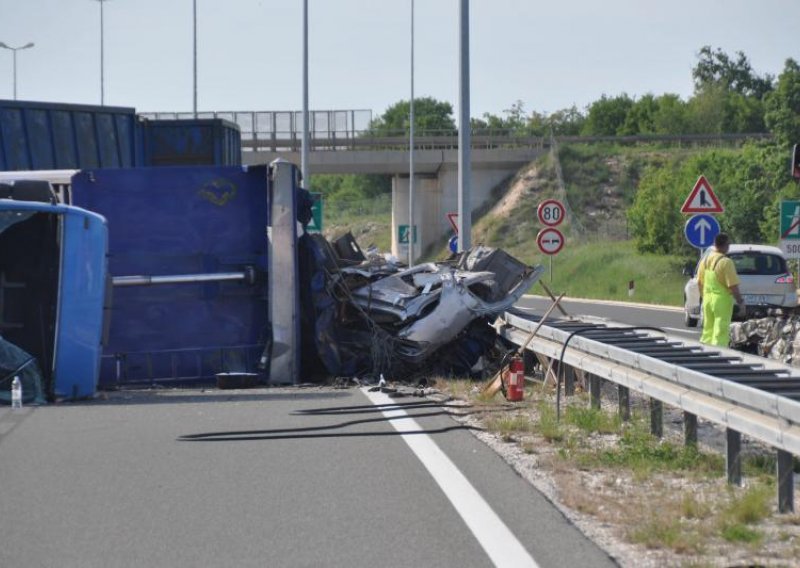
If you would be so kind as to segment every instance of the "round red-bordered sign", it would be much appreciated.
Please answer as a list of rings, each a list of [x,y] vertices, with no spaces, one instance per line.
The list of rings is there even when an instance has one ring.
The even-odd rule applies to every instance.
[[[553,199],[548,199],[539,204],[537,211],[537,217],[541,223],[549,227],[554,227],[559,225],[563,220],[565,216],[565,207],[560,201]]]
[[[564,247],[564,236],[558,229],[552,228],[546,228],[539,231],[537,238],[537,244],[541,252],[547,255],[555,255]]]

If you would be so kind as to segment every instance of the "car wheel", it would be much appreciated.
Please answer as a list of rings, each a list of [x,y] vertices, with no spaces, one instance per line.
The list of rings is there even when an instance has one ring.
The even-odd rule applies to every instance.
[[[686,327],[690,328],[694,328],[698,326],[699,319],[691,317],[688,312],[684,311],[684,323]]]

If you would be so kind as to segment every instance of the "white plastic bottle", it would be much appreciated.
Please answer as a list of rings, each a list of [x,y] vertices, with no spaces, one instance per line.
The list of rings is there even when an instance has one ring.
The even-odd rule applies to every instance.
[[[12,409],[22,409],[22,384],[18,376],[15,376],[12,382],[11,391],[11,403]]]

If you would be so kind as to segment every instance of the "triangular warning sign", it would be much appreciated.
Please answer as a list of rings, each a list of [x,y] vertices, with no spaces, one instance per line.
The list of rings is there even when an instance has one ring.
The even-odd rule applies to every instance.
[[[701,175],[681,208],[681,213],[722,213],[724,209],[705,177]]]

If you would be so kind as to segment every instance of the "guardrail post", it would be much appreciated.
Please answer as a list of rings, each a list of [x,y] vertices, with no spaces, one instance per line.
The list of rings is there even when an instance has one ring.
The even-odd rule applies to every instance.
[[[575,393],[575,384],[576,372],[574,367],[564,365],[564,390],[565,396],[573,396]]]
[[[535,373],[535,368],[537,364],[537,358],[534,352],[529,350],[525,350],[522,354],[523,362],[526,376],[533,376]]]
[[[728,483],[734,485],[741,485],[742,477],[741,450],[741,433],[730,429],[726,429],[726,466]]]
[[[663,406],[662,402],[654,398],[650,398],[651,429],[651,434],[659,438],[663,438]]]
[[[778,507],[779,513],[790,513],[794,512],[794,491],[793,468],[793,454],[782,450],[777,450],[777,457],[778,495]]]
[[[698,440],[698,423],[697,416],[691,413],[684,412],[684,431],[685,445],[697,446]]]
[[[630,420],[630,393],[629,388],[621,385],[618,385],[618,393],[619,413],[622,420],[626,422]]]
[[[601,405],[601,378],[598,376],[593,374],[589,374],[589,381],[591,400],[591,404],[592,408],[599,409]]]

